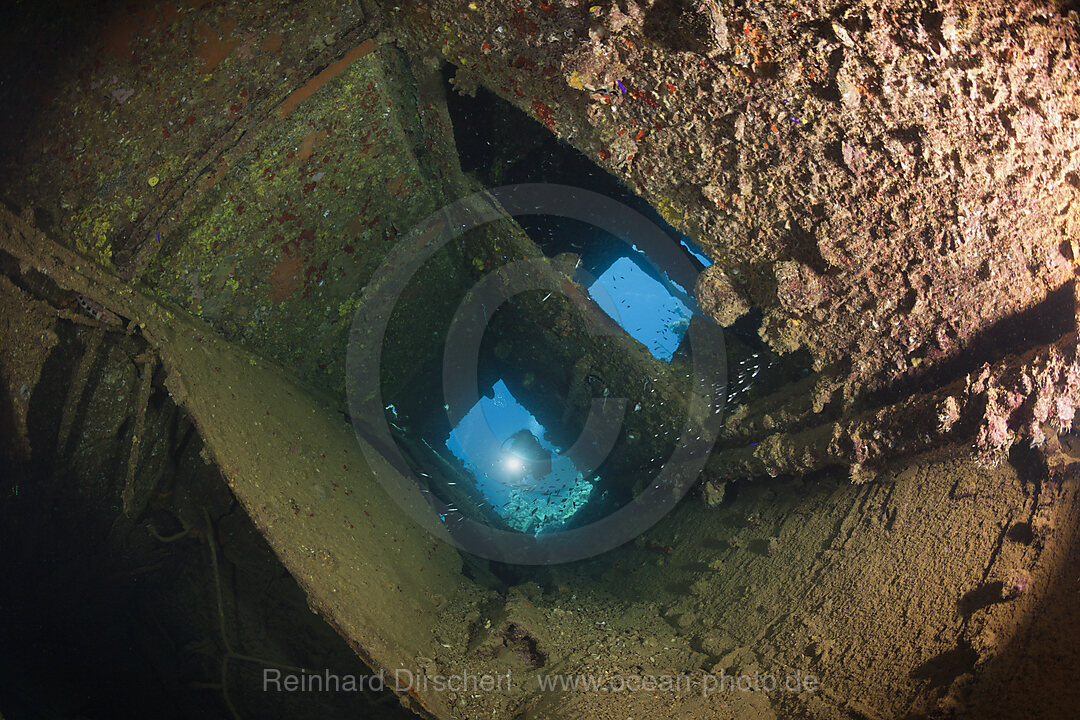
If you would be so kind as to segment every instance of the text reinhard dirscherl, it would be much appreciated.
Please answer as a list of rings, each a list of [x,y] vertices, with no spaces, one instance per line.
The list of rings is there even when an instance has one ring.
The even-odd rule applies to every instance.
[[[591,692],[612,693],[644,691],[649,692],[700,693],[706,697],[714,694],[735,692],[794,693],[814,692],[820,688],[819,679],[813,674],[797,671],[779,676],[771,673],[731,674],[723,671],[696,676],[682,674],[552,674],[536,676],[533,681],[541,692]],[[511,671],[501,674],[475,673],[432,674],[400,668],[390,673],[381,672],[370,674],[336,674],[329,671],[296,673],[273,668],[263,668],[263,691],[290,693],[353,692],[392,690],[396,692],[507,692],[515,688]]]

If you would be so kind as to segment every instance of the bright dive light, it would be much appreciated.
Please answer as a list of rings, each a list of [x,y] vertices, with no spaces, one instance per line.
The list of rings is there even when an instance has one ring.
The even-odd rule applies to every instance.
[[[517,472],[521,471],[523,467],[523,463],[521,459],[515,455],[509,454],[505,461],[506,468],[512,472]]]

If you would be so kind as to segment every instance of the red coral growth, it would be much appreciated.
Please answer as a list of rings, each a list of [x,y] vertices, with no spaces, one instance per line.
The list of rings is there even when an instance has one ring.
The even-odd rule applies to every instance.
[[[554,113],[551,108],[540,100],[536,100],[532,102],[532,107],[537,116],[550,130],[554,130],[554,122],[555,120]]]

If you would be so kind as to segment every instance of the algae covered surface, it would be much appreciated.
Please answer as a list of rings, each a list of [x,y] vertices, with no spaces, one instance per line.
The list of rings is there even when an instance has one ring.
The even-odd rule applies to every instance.
[[[868,485],[852,485],[841,472],[734,485],[717,508],[692,499],[635,542],[585,562],[536,570],[493,566],[460,554],[420,531],[375,484],[350,430],[319,391],[299,384],[274,366],[91,269],[60,248],[40,253],[49,243],[13,218],[7,218],[4,250],[74,291],[93,287],[137,327],[163,361],[170,398],[189,414],[230,488],[316,608],[376,670],[409,672],[416,686],[403,694],[408,705],[438,717],[626,717],[743,718],[928,715],[951,708],[978,707],[1007,718],[1020,703],[1035,717],[1058,717],[1067,703],[1077,614],[1069,584],[1075,576],[1076,447],[1067,439],[1044,464],[1032,451],[992,468],[950,452],[922,456]],[[508,678],[498,692],[436,689],[437,678],[468,675]],[[1007,679],[1039,662],[1025,690]],[[48,309],[27,312],[27,327],[40,327]],[[26,297],[7,289],[4,298],[25,305]],[[96,415],[121,419],[124,413],[101,408]],[[796,677],[795,689],[774,688]]]
[[[691,236],[718,262],[708,282],[729,288],[718,295],[717,318],[754,304],[766,310],[765,336],[777,350],[810,349],[819,367],[831,367],[848,382],[843,394],[848,400],[905,375],[917,374],[969,348],[971,340],[993,322],[1036,305],[1072,277],[1072,256],[1061,240],[1076,233],[1075,121],[1077,116],[1075,19],[1052,2],[1015,7],[1000,3],[764,4],[743,7],[717,2],[474,4],[462,12],[455,2],[399,5],[394,15],[418,47],[441,54],[457,67],[464,86],[480,83],[572,143],[651,202],[664,217]]]

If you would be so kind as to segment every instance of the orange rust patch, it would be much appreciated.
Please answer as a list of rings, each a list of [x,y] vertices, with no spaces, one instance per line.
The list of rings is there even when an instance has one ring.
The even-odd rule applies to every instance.
[[[223,164],[219,167],[215,173],[206,179],[202,184],[200,189],[205,191],[211,187],[224,177],[227,171],[227,166]]]
[[[179,9],[174,5],[166,3],[156,6],[156,8],[161,16],[162,20],[166,23],[172,22],[179,17]]]
[[[748,24],[744,24],[743,30],[749,41],[751,46],[751,52],[755,66],[761,68],[768,68],[772,63],[771,51],[768,45],[764,32],[759,28],[752,27]]]
[[[263,51],[277,53],[281,51],[282,41],[282,35],[279,33],[272,33],[265,38],[261,46]]]
[[[405,178],[403,174],[400,173],[390,180],[387,185],[387,189],[394,194],[399,194],[404,185]]]
[[[375,50],[376,46],[373,40],[368,39],[346,53],[344,57],[330,65],[302,86],[289,95],[282,103],[281,112],[281,118],[285,117],[301,103],[313,94],[330,80],[341,73],[352,63]]]
[[[303,137],[297,152],[297,159],[300,161],[306,161],[312,154],[315,149],[323,143],[326,138],[326,132],[317,130],[309,133]]]
[[[203,72],[211,72],[232,50],[238,42],[230,39],[233,31],[237,24],[235,20],[230,18],[225,18],[220,25],[220,34],[211,29],[207,23],[197,23],[195,29],[203,41],[197,49],[198,54],[204,61]]]
[[[105,49],[119,61],[132,60],[135,52],[131,46],[131,37],[140,27],[139,19],[135,14],[121,11],[113,15],[107,23],[104,32]]]
[[[292,294],[298,284],[301,266],[300,258],[292,257],[286,257],[274,267],[271,273],[269,288],[269,296],[272,302],[278,303],[282,302]]]
[[[107,21],[102,34],[105,50],[119,61],[133,61],[135,56],[135,49],[132,45],[133,36],[141,32],[160,30],[179,16],[179,9],[170,3],[144,3],[139,7],[134,7],[114,13]]]

